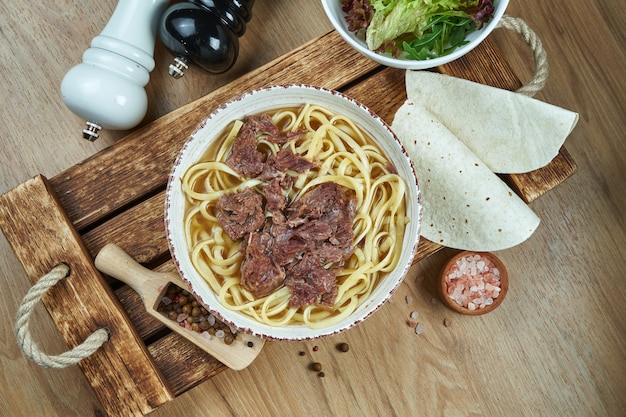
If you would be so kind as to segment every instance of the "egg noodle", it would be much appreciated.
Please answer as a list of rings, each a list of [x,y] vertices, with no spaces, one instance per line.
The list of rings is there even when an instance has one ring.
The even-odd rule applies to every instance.
[[[241,241],[234,241],[225,233],[216,217],[216,203],[221,196],[241,191],[250,187],[262,193],[263,181],[242,177],[225,163],[243,121],[236,120],[226,134],[203,156],[202,160],[189,168],[181,181],[186,200],[185,231],[192,264],[214,292],[223,306],[240,312],[270,326],[305,325],[311,328],[325,328],[349,316],[369,297],[382,277],[394,269],[400,258],[405,227],[409,220],[406,216],[405,183],[380,148],[350,119],[320,106],[307,104],[300,108],[276,110],[268,113],[282,132],[303,131],[307,132],[282,146],[266,141],[261,133],[257,133],[257,148],[262,152],[275,154],[283,147],[290,147],[293,152],[314,163],[319,167],[300,174],[289,172],[293,177],[293,186],[287,197],[289,202],[296,200],[309,189],[321,183],[331,181],[355,191],[357,201],[354,222],[354,252],[336,276],[338,292],[332,309],[313,304],[298,308],[289,306],[290,290],[284,285],[267,296],[257,299],[240,285],[240,268],[245,255],[240,251]]]

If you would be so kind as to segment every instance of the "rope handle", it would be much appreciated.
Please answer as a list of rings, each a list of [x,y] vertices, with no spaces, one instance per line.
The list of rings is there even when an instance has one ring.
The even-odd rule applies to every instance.
[[[100,328],[87,337],[84,342],[70,350],[58,355],[48,355],[42,352],[32,338],[29,327],[29,321],[36,305],[45,293],[59,281],[69,276],[70,268],[65,264],[59,264],[39,279],[37,283],[32,286],[24,297],[16,315],[16,320],[14,331],[18,344],[27,357],[42,367],[59,369],[74,365],[91,355],[107,341],[110,335],[108,329]]]
[[[505,28],[521,34],[526,42],[532,48],[535,67],[535,73],[533,77],[528,83],[517,90],[516,92],[532,97],[544,87],[549,73],[548,68],[547,55],[542,45],[541,41],[534,31],[529,27],[523,19],[507,15],[503,15],[495,28]]]

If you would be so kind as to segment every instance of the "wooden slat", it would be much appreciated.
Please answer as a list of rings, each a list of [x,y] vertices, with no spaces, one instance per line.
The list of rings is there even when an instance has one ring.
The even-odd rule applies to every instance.
[[[438,68],[439,72],[452,76],[463,78],[475,82],[507,90],[514,91],[523,85],[510,66],[503,57],[500,51],[495,45],[489,36],[475,50],[452,62]]]
[[[397,110],[403,104],[406,99],[405,76],[405,71],[393,68],[384,68],[372,75],[362,82],[351,86],[344,90],[346,94],[357,99],[361,103],[370,108],[379,116],[390,125]]]
[[[179,335],[174,333],[170,333],[165,337],[160,339],[148,347],[155,360],[156,365],[162,370],[173,392],[178,395],[190,389],[226,369],[225,365],[216,360],[194,344]]]
[[[92,386],[104,409],[112,416],[144,415],[173,398],[164,378],[154,364],[145,346],[137,335],[110,288],[96,269],[90,256],[53,193],[47,181],[42,176],[37,176],[0,197],[0,224],[16,255],[33,283],[59,263],[66,263],[71,269],[71,275],[52,288],[42,300],[65,342],[71,347],[78,345],[89,335],[99,328],[108,328],[111,333],[110,339],[92,355],[78,364]]]
[[[83,241],[90,252],[94,257],[106,243],[114,242],[139,263],[145,263],[159,257],[168,251],[165,235],[164,220],[164,210],[165,192],[161,192],[142,201],[122,212],[116,216],[83,234]]]
[[[560,150],[558,155],[547,165],[541,168],[527,173],[504,176],[501,177],[509,186],[515,192],[527,203],[531,203],[567,179],[577,171],[577,166],[567,150],[563,146]]]

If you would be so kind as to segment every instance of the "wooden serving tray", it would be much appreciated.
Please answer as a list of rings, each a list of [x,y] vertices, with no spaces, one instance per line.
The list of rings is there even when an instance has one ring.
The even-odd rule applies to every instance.
[[[332,31],[251,73],[133,132],[112,146],[50,179],[36,176],[0,197],[0,226],[32,283],[62,262],[70,266],[71,274],[48,292],[42,301],[69,347],[77,346],[93,331],[105,327],[110,330],[110,340],[94,354],[78,363],[106,411],[110,416],[144,415],[225,369],[225,366],[185,339],[171,332],[146,313],[139,297],[128,287],[98,273],[92,259],[106,243],[116,243],[138,261],[155,270],[173,270],[166,242],[163,218],[164,192],[170,168],[183,143],[202,120],[218,106],[236,95],[261,86],[280,83],[306,83],[343,91],[368,106],[389,122],[406,97],[403,70],[383,67],[353,51],[336,33]],[[443,73],[510,90],[518,89],[521,84],[492,42],[488,39],[465,57],[438,69]],[[503,178],[528,204],[576,172],[576,165],[564,148],[559,155],[545,168],[523,175],[508,175]],[[438,245],[422,239],[415,257],[415,263],[440,249]]]

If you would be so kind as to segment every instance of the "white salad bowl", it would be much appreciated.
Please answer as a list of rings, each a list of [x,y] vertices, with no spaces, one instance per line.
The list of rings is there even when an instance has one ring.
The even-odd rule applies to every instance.
[[[169,178],[166,192],[165,215],[167,239],[172,258],[181,276],[188,284],[196,297],[219,319],[240,330],[268,340],[309,340],[338,333],[354,326],[367,318],[388,300],[401,283],[411,264],[419,240],[421,219],[421,198],[418,183],[412,163],[401,143],[383,120],[363,105],[339,92],[309,85],[278,85],[263,88],[240,95],[212,112],[186,141],[175,162]],[[325,328],[313,329],[305,325],[289,325],[277,327],[261,323],[244,314],[228,309],[221,305],[216,295],[195,269],[191,261],[183,225],[185,209],[185,199],[181,185],[181,178],[189,167],[197,162],[211,145],[234,119],[242,120],[249,115],[256,115],[276,108],[301,106],[306,103],[317,104],[350,117],[373,138],[390,159],[406,184],[407,216],[411,219],[406,225],[400,261],[395,269],[383,277],[369,298],[351,314],[337,323]]]
[[[499,21],[502,18],[510,0],[494,0],[494,14],[492,19],[488,22],[479,30],[475,30],[465,37],[468,43],[459,47],[448,55],[436,58],[424,60],[417,60],[405,59],[401,57],[395,58],[388,53],[384,54],[378,53],[369,49],[363,37],[358,36],[354,33],[349,31],[344,12],[342,11],[341,0],[322,0],[322,5],[327,16],[334,28],[346,42],[359,52],[369,58],[383,65],[396,68],[411,70],[417,70],[433,68],[448,63],[461,57],[469,52],[484,40],[496,27]]]

